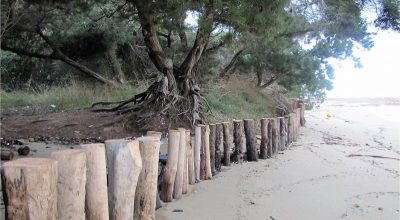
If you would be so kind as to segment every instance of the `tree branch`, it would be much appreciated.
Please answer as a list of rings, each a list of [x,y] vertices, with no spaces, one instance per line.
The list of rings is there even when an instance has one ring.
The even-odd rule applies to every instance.
[[[237,52],[236,52],[230,61],[220,73],[219,76],[220,77],[222,78],[226,76],[226,75],[230,70],[233,66],[239,57],[241,53],[246,49],[244,48],[242,49],[241,49]]]

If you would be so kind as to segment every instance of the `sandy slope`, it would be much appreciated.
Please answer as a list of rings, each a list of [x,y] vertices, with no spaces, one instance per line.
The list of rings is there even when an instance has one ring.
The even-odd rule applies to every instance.
[[[298,220],[323,219],[399,219],[400,199],[399,187],[400,153],[400,106],[377,106],[354,103],[327,102],[320,108],[311,112],[307,112],[307,126],[301,129],[300,139],[288,150],[271,159],[267,160],[236,165],[226,168],[211,181],[205,181],[194,186],[193,191],[180,200],[169,204],[157,212],[158,219],[270,219],[283,220],[294,219]],[[383,159],[365,156],[348,157],[352,154],[365,155],[377,155],[387,157]],[[329,119],[325,116],[328,111],[334,116]],[[180,209],[184,212],[172,212]]]

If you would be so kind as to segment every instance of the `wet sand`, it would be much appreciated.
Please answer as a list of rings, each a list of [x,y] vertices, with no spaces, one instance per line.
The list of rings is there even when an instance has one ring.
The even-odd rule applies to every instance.
[[[345,219],[376,219],[395,220],[399,219],[400,195],[399,191],[400,147],[400,105],[379,105],[364,103],[333,101],[328,101],[318,109],[306,112],[307,126],[302,128],[299,139],[289,149],[271,159],[223,167],[223,172],[214,177],[213,181],[205,181],[195,185],[190,193],[180,200],[165,205],[162,209],[157,211],[157,219],[270,219],[274,220]],[[332,117],[327,118],[328,111]]]

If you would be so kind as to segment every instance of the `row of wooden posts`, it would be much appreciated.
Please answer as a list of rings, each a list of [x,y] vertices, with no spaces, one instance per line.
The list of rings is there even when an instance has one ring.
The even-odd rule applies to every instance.
[[[297,139],[299,126],[304,124],[304,106],[301,102],[292,113],[284,117],[270,118],[261,118],[261,144],[258,150],[254,119],[233,120],[233,153],[231,149],[232,138],[229,133],[230,122],[225,122],[217,124],[199,125],[195,127],[194,145],[191,144],[190,130],[182,129],[168,131],[168,157],[161,181],[160,188],[158,183],[160,143],[161,133],[153,131],[147,132],[146,136],[131,140],[120,139],[116,140],[108,140],[104,143],[80,145],[82,149],[71,149],[58,151],[51,154],[51,158],[24,158],[4,163],[1,169],[3,194],[6,210],[6,219],[67,219],[90,220],[155,219],[156,202],[160,199],[165,202],[170,202],[174,199],[179,199],[188,192],[188,185],[192,185],[203,180],[208,180],[221,171],[221,165],[230,166],[231,160],[235,162],[248,161],[255,161],[273,156],[280,150],[286,149],[291,143]]]

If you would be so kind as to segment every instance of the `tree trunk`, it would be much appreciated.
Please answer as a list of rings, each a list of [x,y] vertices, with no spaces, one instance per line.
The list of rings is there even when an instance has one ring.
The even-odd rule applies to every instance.
[[[194,161],[194,151],[192,142],[190,132],[190,130],[187,130],[186,133],[187,148],[188,158],[188,172],[189,184],[191,184],[191,185],[195,184],[196,178],[195,174]]]
[[[212,176],[215,176],[216,174],[215,162],[216,146],[215,148],[216,140],[216,126],[215,124],[211,124],[209,125],[210,131],[209,141],[210,151],[210,160]]]
[[[126,81],[124,73],[122,72],[121,65],[119,61],[117,56],[116,51],[118,49],[118,45],[116,41],[115,40],[111,40],[108,44],[107,46],[108,46],[106,53],[106,55],[110,65],[110,67],[113,73],[113,75],[117,80],[119,83],[124,84],[126,83]]]
[[[180,134],[178,157],[177,170],[174,185],[173,195],[174,199],[179,199],[183,196],[182,195],[183,182],[185,165],[186,145],[186,136],[185,129],[183,128],[179,128],[179,136]]]
[[[150,220],[155,219],[155,215],[157,196],[157,189],[159,153],[160,147],[160,139],[156,136],[147,136],[136,139],[139,141],[140,154],[142,159],[142,169],[139,176],[136,190],[135,194],[134,211],[134,220]]]
[[[80,146],[86,151],[87,163],[87,173],[86,196],[86,216],[88,220],[108,220],[109,218],[107,183],[106,157],[104,144],[86,144]]]
[[[223,129],[223,137],[224,155],[224,160],[223,162],[224,166],[230,166],[230,143],[231,143],[229,131],[229,122],[224,122],[222,123]]]
[[[51,154],[51,158],[57,161],[58,172],[57,191],[57,211],[58,209],[57,219],[62,220],[76,219],[79,220],[85,220],[85,209],[86,165],[86,155],[85,150],[71,149],[52,152]]]
[[[243,48],[236,52],[228,64],[228,66],[227,64],[221,72],[220,71],[219,77],[223,78],[224,77],[227,75],[236,62],[237,60],[240,56],[240,55],[245,49]]]
[[[194,163],[195,175],[195,179],[198,183],[200,180],[200,164],[201,158],[200,154],[201,148],[201,126],[196,126],[195,129],[195,138],[194,155]]]
[[[242,163],[243,159],[242,144],[242,121],[240,120],[233,120],[233,133],[235,149],[234,152],[234,162]]]
[[[263,83],[263,72],[261,70],[257,70],[256,74],[257,76],[257,86],[261,87]]]
[[[260,153],[260,159],[267,159],[268,155],[268,147],[269,141],[268,132],[268,128],[269,120],[266,118],[262,118],[260,122],[261,122],[261,136]]]
[[[177,172],[178,158],[179,157],[180,133],[178,130],[169,130],[168,135],[168,158],[164,173],[164,176],[162,184],[160,198],[165,202],[172,202],[173,198],[173,195],[174,183]]]
[[[133,219],[134,215],[134,209],[135,193],[139,175],[140,175],[142,168],[142,161],[139,148],[139,142],[136,140],[131,141],[122,139],[105,140],[107,163],[109,204],[110,214],[110,219],[112,220]]]
[[[40,219],[53,220],[57,219],[57,163],[55,160],[42,158],[24,158],[7,162],[2,165],[1,170],[3,197],[5,208],[5,215],[6,219],[14,220],[25,219]]]
[[[249,161],[257,161],[258,159],[256,145],[256,137],[255,133],[254,120],[252,119],[245,119],[244,122],[244,127],[246,139],[246,143],[247,159]]]
[[[217,172],[221,172],[221,160],[222,154],[223,136],[223,128],[222,124],[218,123],[217,125],[216,123],[216,132],[215,149],[215,168]]]

